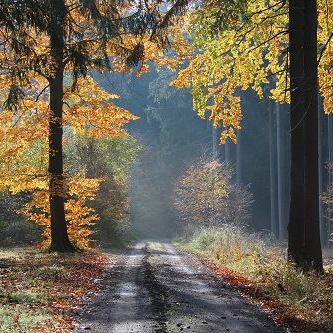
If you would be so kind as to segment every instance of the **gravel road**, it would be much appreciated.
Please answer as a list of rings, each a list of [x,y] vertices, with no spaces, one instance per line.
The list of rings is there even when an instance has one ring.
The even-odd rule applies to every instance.
[[[137,244],[125,253],[117,254],[117,262],[115,266],[111,267],[105,279],[103,292],[97,295],[83,310],[78,316],[78,325],[74,333],[90,332],[99,333],[146,333],[157,332],[161,333],[188,332],[198,333],[209,332],[270,333],[287,332],[276,326],[273,321],[262,311],[242,298],[236,291],[214,277],[211,272],[189,255],[177,251],[173,245],[166,243],[143,243]]]

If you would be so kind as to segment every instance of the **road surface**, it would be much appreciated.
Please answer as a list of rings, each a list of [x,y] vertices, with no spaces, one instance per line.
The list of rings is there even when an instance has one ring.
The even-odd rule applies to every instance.
[[[208,332],[257,333],[271,333],[286,332],[283,328],[278,328],[268,316],[254,305],[245,300],[233,289],[214,277],[213,273],[189,255],[177,251],[173,245],[166,243],[141,243],[137,244],[125,253],[118,254],[116,266],[111,267],[104,282],[104,288],[82,311],[78,316],[78,325],[74,333],[90,332],[99,333],[166,333],[183,332],[204,333]]]

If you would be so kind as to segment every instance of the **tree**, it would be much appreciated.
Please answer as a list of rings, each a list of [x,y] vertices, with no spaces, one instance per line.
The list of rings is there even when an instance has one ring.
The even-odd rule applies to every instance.
[[[77,88],[79,78],[87,75],[89,69],[100,71],[111,70],[110,55],[115,67],[128,70],[130,66],[137,64],[144,59],[144,36],[147,31],[151,31],[151,38],[145,41],[151,45],[153,40],[162,44],[168,39],[161,33],[170,23],[173,17],[186,5],[186,1],[172,3],[164,15],[160,15],[157,6],[147,2],[134,4],[130,1],[78,1],[53,0],[43,1],[36,0],[22,1],[13,1],[1,0],[0,28],[2,33],[2,47],[1,70],[8,79],[9,94],[6,103],[7,107],[16,107],[25,95],[34,81],[47,81],[47,85],[35,94],[36,102],[48,88],[50,112],[48,116],[49,122],[48,130],[49,142],[49,191],[51,230],[51,243],[50,250],[65,252],[75,250],[68,237],[65,216],[65,199],[66,191],[63,172],[63,119],[64,97],[64,80],[72,75],[72,91]]]
[[[144,77],[138,78],[126,76],[124,82],[129,81],[129,95],[128,100],[134,102],[133,109],[140,116],[139,120],[131,125],[131,133],[138,137],[143,147],[143,151],[138,158],[131,172],[130,184],[131,220],[135,233],[145,237],[174,237],[182,225],[177,224],[175,210],[172,200],[173,186],[177,178],[190,161],[199,157],[203,150],[211,149],[211,124],[206,124],[200,120],[192,110],[192,99],[189,91],[181,90],[170,87],[169,83],[174,78],[176,74],[165,68],[156,71],[152,70]],[[116,78],[112,79],[115,84],[120,81]]]
[[[179,87],[188,87],[192,89],[196,111],[201,115],[208,113],[215,125],[226,128],[220,140],[223,144],[228,136],[236,142],[235,134],[240,128],[242,118],[239,91],[251,88],[263,99],[263,85],[274,83],[269,97],[280,103],[291,102],[292,162],[292,195],[291,212],[292,220],[290,228],[290,256],[300,268],[321,270],[320,242],[318,235],[318,208],[317,154],[316,127],[317,119],[315,115],[317,99],[312,93],[318,89],[317,63],[318,64],[320,91],[324,99],[324,111],[329,114],[332,110],[332,95],[330,91],[332,76],[330,69],[332,62],[330,54],[327,50],[332,38],[332,18],[329,14],[332,4],[325,1],[318,1],[319,11],[319,27],[317,31],[316,2],[310,1],[287,2],[283,1],[271,1],[241,2],[240,15],[224,15],[228,13],[229,3],[222,1],[208,1],[188,18],[193,43],[202,52],[197,52],[187,66],[181,70],[174,84]],[[321,47],[318,63],[316,56],[318,46]],[[298,240],[302,243],[302,249],[296,244]],[[306,233],[305,239],[302,232]],[[290,33],[290,45],[288,39]]]
[[[56,0],[50,2],[50,23],[46,28],[49,39],[50,55],[51,64],[53,65],[53,72],[48,79],[50,92],[49,139],[49,164],[48,169],[49,175],[49,197],[50,207],[51,241],[50,250],[65,252],[75,250],[69,240],[66,226],[65,213],[65,194],[63,174],[63,149],[62,147],[63,133],[62,119],[63,115],[63,97],[64,93],[63,89],[64,69],[65,28],[66,20],[66,6],[64,0]]]
[[[140,150],[140,146],[136,140],[130,135],[122,137],[94,138],[78,135],[74,135],[66,146],[65,155],[66,169],[73,174],[85,174],[89,180],[99,180],[99,185],[97,190],[94,194],[94,200],[89,203],[89,208],[93,209],[98,218],[98,222],[94,225],[90,223],[90,229],[93,233],[92,238],[100,243],[104,245],[115,245],[128,240],[129,232],[132,228],[129,222],[129,201],[128,188],[130,171]],[[82,197],[87,196],[83,193]]]
[[[278,231],[279,220],[277,202],[278,204],[277,187],[277,179],[276,156],[277,144],[275,128],[276,127],[274,119],[275,119],[275,110],[272,103],[270,103],[268,111],[269,111],[269,144],[270,166],[270,213],[271,231],[274,235],[278,235],[279,229]]]
[[[322,194],[321,197],[323,204],[324,202],[327,217],[328,221],[327,232],[328,230],[328,240],[331,241],[333,240],[333,231],[332,233],[333,227],[332,211],[333,197],[333,185],[332,180],[331,180],[330,180],[327,185],[325,190]],[[333,164],[330,162],[327,167],[329,172],[330,178],[331,179],[331,176],[333,172]]]
[[[125,137],[127,133],[122,127],[129,122],[137,118],[125,110],[117,106],[111,101],[118,96],[108,93],[100,88],[91,77],[79,78],[77,89],[72,92],[70,84],[65,86],[64,103],[67,107],[63,110],[63,124],[65,128],[64,141],[66,169],[64,175],[64,184],[66,188],[66,199],[64,208],[67,216],[66,221],[69,227],[69,239],[78,246],[85,247],[89,244],[88,238],[92,224],[97,220],[95,213],[87,203],[94,199],[96,194],[105,181],[102,177],[84,170],[78,170],[72,166],[68,169],[68,150],[74,138],[79,134],[90,139]],[[48,165],[48,118],[49,110],[47,101],[41,101],[37,102],[28,95],[23,99],[19,112],[9,111],[0,114],[0,143],[2,148],[0,169],[1,179],[1,189],[9,189],[12,194],[23,193],[30,194],[31,200],[21,210],[29,219],[42,226],[45,238],[42,245],[49,246],[51,233],[50,228],[49,186],[47,169]],[[35,86],[33,90],[40,91],[39,87]]]

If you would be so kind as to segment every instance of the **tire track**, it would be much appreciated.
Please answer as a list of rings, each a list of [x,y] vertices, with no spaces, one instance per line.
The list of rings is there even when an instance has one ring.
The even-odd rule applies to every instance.
[[[213,273],[190,256],[179,252],[170,243],[156,244],[137,243],[129,252],[118,255],[118,262],[115,267],[110,267],[109,273],[104,281],[105,289],[86,307],[81,316],[75,333],[91,332],[98,333],[174,333],[178,332],[205,333],[209,332],[258,333],[281,333],[287,331],[276,326],[273,321],[267,315],[254,305],[245,300],[232,288],[214,277]]]

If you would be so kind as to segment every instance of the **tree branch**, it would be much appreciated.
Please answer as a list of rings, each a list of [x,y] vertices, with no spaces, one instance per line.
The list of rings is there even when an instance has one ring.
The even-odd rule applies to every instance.
[[[35,101],[36,103],[39,99],[39,98],[46,90],[47,89],[49,88],[49,84],[43,88],[39,93],[36,98]]]
[[[320,55],[317,62],[318,67],[320,63],[324,53],[333,37],[333,30],[325,44],[321,50]]]

